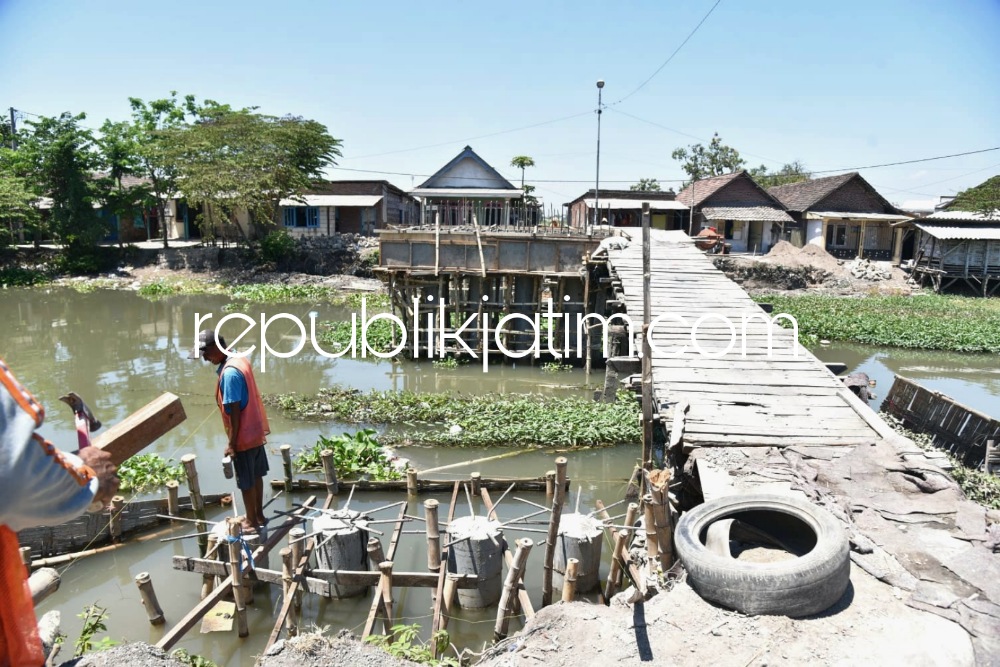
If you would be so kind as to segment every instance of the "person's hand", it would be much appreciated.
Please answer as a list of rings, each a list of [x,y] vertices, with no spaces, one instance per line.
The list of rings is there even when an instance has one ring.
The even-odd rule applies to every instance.
[[[235,455],[235,451],[233,447],[228,445],[224,452],[224,456],[227,457],[234,457]]]
[[[90,467],[95,473],[99,482],[97,494],[94,501],[107,505],[119,490],[120,480],[116,474],[118,468],[112,462],[110,453],[104,451],[97,447],[91,446],[80,450],[76,453],[82,460],[84,464]]]

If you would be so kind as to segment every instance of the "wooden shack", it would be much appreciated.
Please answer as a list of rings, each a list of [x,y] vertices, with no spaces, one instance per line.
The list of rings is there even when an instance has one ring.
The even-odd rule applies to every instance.
[[[915,253],[912,268],[913,274],[923,285],[928,283],[938,292],[960,281],[983,297],[994,295],[1000,287],[1000,215],[994,214],[989,216],[975,212],[955,210],[937,211],[926,218],[904,223],[912,229],[906,233],[915,233]]]

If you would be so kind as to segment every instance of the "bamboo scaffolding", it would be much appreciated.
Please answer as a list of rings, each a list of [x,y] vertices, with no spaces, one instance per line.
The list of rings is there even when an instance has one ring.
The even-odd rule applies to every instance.
[[[445,629],[447,625],[447,617],[442,615],[442,610],[447,609],[450,613],[451,605],[451,596],[455,593],[450,590],[448,596],[445,595],[449,547],[443,547],[441,557],[441,564],[439,568],[437,585],[435,591],[435,600],[432,615],[432,635],[440,630]],[[448,524],[453,521],[458,498],[460,482],[454,481],[448,512]],[[432,641],[432,654],[435,658],[439,657],[436,643]]]
[[[529,596],[523,585],[519,585],[517,592],[518,601],[526,619],[530,619],[535,613]],[[496,507],[492,501],[489,493],[487,489],[483,488],[480,491],[483,502],[487,510],[487,516],[494,512]],[[505,547],[504,552],[505,563],[509,569],[513,567],[514,561],[509,549]]]
[[[547,606],[552,603],[553,592],[552,588],[553,570],[553,562],[559,527],[565,495],[567,471],[567,459],[559,456],[556,460],[556,477],[555,492],[552,504],[550,521],[545,546],[544,557],[542,607]]]

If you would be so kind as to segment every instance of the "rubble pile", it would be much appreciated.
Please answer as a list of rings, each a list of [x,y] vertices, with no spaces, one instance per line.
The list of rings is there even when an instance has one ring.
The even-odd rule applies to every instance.
[[[869,259],[857,259],[845,265],[845,267],[854,278],[871,281],[881,281],[891,279],[892,275],[889,269]]]

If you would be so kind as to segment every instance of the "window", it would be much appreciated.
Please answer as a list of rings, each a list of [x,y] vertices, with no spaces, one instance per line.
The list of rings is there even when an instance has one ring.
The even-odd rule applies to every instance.
[[[843,247],[847,245],[847,225],[839,225],[827,224],[826,245],[834,247]]]
[[[285,227],[305,227],[314,228],[319,227],[319,207],[300,207],[285,207],[283,210],[283,223]]]
[[[733,238],[734,225],[732,220],[726,220],[724,224],[724,236],[726,240],[732,240]]]

